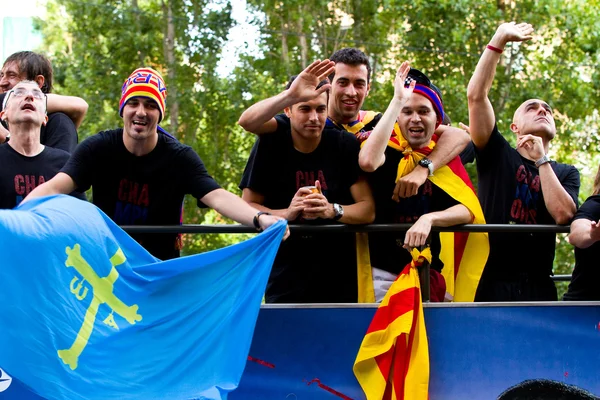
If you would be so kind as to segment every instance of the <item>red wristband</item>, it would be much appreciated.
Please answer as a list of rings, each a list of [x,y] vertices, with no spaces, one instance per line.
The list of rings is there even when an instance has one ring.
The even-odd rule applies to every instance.
[[[490,50],[498,53],[501,54],[503,53],[503,50],[501,49],[488,44],[486,48]]]

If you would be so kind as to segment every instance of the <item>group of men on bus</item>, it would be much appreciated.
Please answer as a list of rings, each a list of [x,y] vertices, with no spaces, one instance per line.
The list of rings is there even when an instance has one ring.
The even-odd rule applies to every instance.
[[[88,106],[81,98],[52,95],[52,69],[45,57],[26,51],[7,58],[0,74],[1,120],[7,125],[0,129],[0,154],[4,164],[0,176],[0,208],[12,208],[24,199],[61,193],[84,197],[84,192],[92,187],[93,202],[120,225],[171,225],[180,223],[184,194],[192,194],[202,208],[207,206],[232,219],[261,231],[281,219],[301,225],[412,223],[407,232],[333,233],[294,234],[281,244],[267,287],[266,302],[288,303],[380,301],[403,267],[412,260],[408,250],[430,244],[432,256],[430,281],[432,301],[451,300],[453,291],[448,289],[448,263],[455,263],[474,289],[471,298],[456,296],[456,300],[497,301],[557,300],[557,291],[551,278],[555,244],[555,233],[490,233],[483,246],[474,235],[447,237],[431,229],[469,223],[518,224],[568,224],[574,219],[569,239],[576,248],[577,263],[566,300],[599,300],[600,296],[592,281],[600,276],[591,265],[600,237],[598,195],[591,197],[578,212],[579,172],[572,166],[551,161],[546,154],[557,131],[551,107],[541,99],[526,100],[515,112],[511,128],[518,140],[513,149],[497,129],[494,111],[488,96],[502,51],[507,43],[529,40],[534,29],[528,24],[502,23],[480,58],[468,88],[469,132],[449,125],[441,92],[423,73],[402,62],[394,79],[394,94],[384,113],[361,110],[371,86],[371,69],[368,57],[355,47],[338,50],[329,59],[312,63],[298,75],[291,78],[285,90],[246,109],[237,123],[258,136],[240,183],[242,198],[222,189],[208,173],[197,153],[158,127],[165,114],[167,87],[160,73],[150,68],[137,68],[123,83],[119,108],[124,127],[101,132],[77,144],[76,128],[82,121]],[[138,235],[134,237],[151,253],[162,260],[179,256],[181,242],[176,234]],[[459,157],[465,148],[473,152],[477,161],[478,200]]]

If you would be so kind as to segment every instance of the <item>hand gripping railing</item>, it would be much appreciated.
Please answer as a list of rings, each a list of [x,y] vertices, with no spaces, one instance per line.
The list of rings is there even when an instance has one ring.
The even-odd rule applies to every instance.
[[[254,228],[242,225],[232,224],[207,225],[197,224],[161,226],[152,225],[136,226],[121,226],[129,234],[152,233],[223,234],[257,233]],[[523,225],[501,224],[465,224],[448,227],[432,227],[432,232],[483,232],[506,233],[539,233],[543,232],[554,233],[570,233],[570,227],[559,225]],[[339,224],[333,225],[303,225],[289,224],[291,234],[297,233],[336,232],[376,232],[407,231],[413,224],[386,224],[352,225]],[[424,301],[429,301],[430,296],[429,263],[424,263],[419,272],[422,285],[422,296]],[[555,281],[571,281],[571,275],[556,275],[551,278]]]

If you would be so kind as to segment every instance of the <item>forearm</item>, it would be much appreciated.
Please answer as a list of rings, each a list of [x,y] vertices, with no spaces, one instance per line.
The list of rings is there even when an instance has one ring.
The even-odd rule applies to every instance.
[[[261,204],[253,202],[250,202],[249,205],[258,210],[272,214],[272,215],[280,217],[286,219],[287,215],[287,209],[271,209]]]
[[[568,242],[572,245],[579,248],[584,249],[589,247],[598,240],[592,237],[592,228],[593,222],[587,219],[578,219],[573,221],[570,227],[570,233],[568,237]]]
[[[253,105],[243,112],[238,121],[238,124],[247,131],[256,134],[265,133],[276,130],[276,123],[273,119],[281,110],[294,104],[293,99],[288,95],[287,90],[275,96],[264,100],[263,100]]]
[[[365,200],[357,202],[351,205],[342,205],[344,211],[344,215],[337,221],[347,224],[368,224],[373,222],[375,217],[375,210],[373,202]]]
[[[461,204],[457,204],[457,205],[448,208],[448,209],[441,211],[433,212],[423,215],[428,217],[431,222],[431,226],[446,227],[462,224],[472,223],[473,219],[473,216],[469,210],[465,206]]]
[[[359,154],[359,164],[362,169],[367,172],[373,172],[383,164],[385,160],[384,153],[389,139],[398,115],[405,102],[394,98],[390,103],[384,114],[367,140],[362,147]]]
[[[73,180],[70,176],[60,171],[56,176],[43,184],[36,187],[33,191],[29,193],[23,201],[23,203],[36,198],[40,197],[53,195],[58,194],[69,194],[73,192],[76,188],[75,182]]]
[[[237,222],[247,226],[254,226],[253,221],[254,216],[258,213],[258,210],[250,205],[239,197],[221,188],[210,192],[200,199],[205,204],[212,208],[220,214]]]
[[[436,145],[428,157],[432,162],[434,167],[434,171],[440,167],[446,165],[461,153],[470,141],[470,137],[467,132],[461,129],[449,126],[441,125],[436,131],[439,137]]]
[[[568,224],[573,217],[576,211],[576,205],[571,197],[561,184],[554,172],[550,163],[545,163],[539,167],[540,182],[546,208],[557,224]]]
[[[501,54],[491,50],[485,49],[478,63],[468,86],[467,93],[471,139],[478,148],[484,148],[488,142],[495,123],[495,116],[492,104],[488,97],[489,92],[495,77],[496,68],[501,56]],[[495,35],[490,44],[496,47],[503,49],[505,45]]]
[[[81,98],[73,96],[66,96],[54,94],[47,94],[48,104],[47,113],[61,112],[67,115],[73,122],[78,129],[84,119],[88,109],[88,105],[86,101]]]

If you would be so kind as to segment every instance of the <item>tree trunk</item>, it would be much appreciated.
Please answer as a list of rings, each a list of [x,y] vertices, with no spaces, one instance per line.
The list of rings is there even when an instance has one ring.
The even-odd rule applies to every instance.
[[[170,131],[175,137],[179,137],[178,130],[178,115],[179,111],[177,91],[175,83],[176,75],[175,44],[175,30],[172,6],[171,6],[170,2],[162,2],[163,13],[167,18],[165,38],[164,41],[164,56],[167,63],[167,82],[165,82],[168,89],[168,95],[167,102],[170,118]]]

